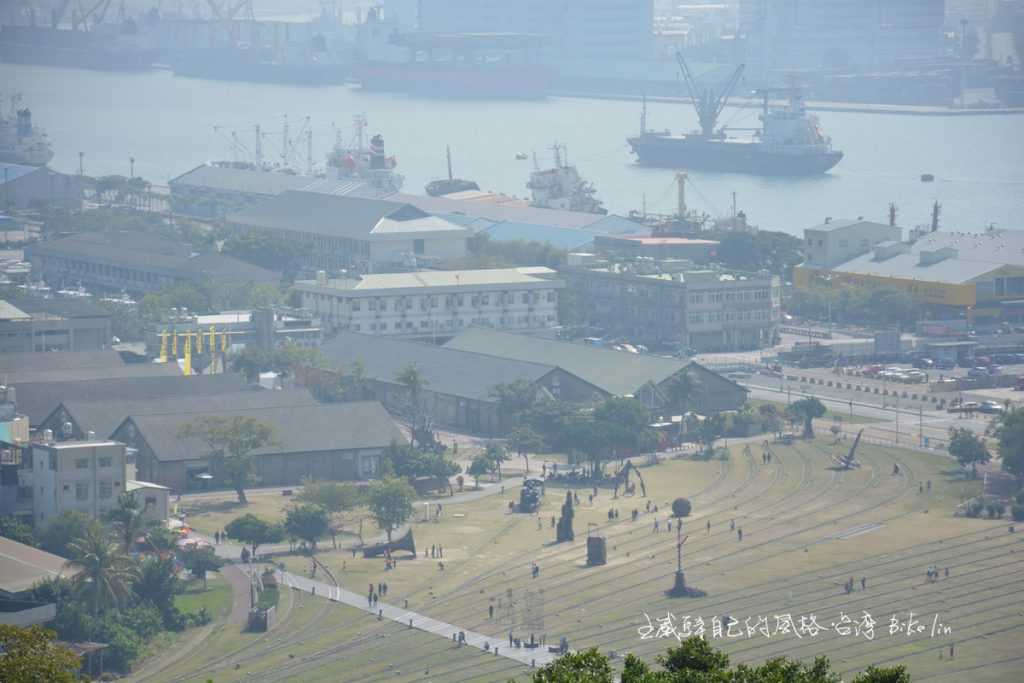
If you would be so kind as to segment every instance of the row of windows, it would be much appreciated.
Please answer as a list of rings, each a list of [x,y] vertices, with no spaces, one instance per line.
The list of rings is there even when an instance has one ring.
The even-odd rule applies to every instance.
[[[119,487],[120,482],[102,481],[98,483],[98,498],[101,500],[108,500],[112,498],[115,486]],[[75,483],[75,499],[79,502],[84,502],[89,500],[90,492],[90,485],[85,482]],[[64,484],[63,491],[70,493],[71,484]]]
[[[772,312],[768,310],[757,310],[751,311],[727,311],[693,312],[688,314],[688,321],[693,324],[724,322],[743,321],[767,321],[772,319]]]
[[[75,465],[76,469],[84,470],[89,468],[89,458],[83,458],[81,459],[75,459]],[[100,457],[98,460],[98,467],[103,468],[110,468],[112,465],[112,457]]]
[[[75,273],[96,275],[143,283],[156,284],[170,279],[149,272],[109,265],[56,257],[52,259],[54,265]]]
[[[502,316],[497,319],[497,324],[502,326],[552,323],[556,320],[554,315],[538,316]],[[390,329],[397,332],[412,332],[417,330],[417,325],[410,321],[398,321],[391,324],[383,322],[370,322],[366,328],[372,332],[386,332]],[[449,319],[445,320],[419,320],[418,329],[422,331],[463,328],[467,322],[461,319]],[[489,318],[474,318],[469,321],[470,326],[479,324],[491,326],[495,323]],[[358,332],[362,331],[362,324],[355,323],[350,327],[353,331]]]
[[[468,300],[470,306],[478,307],[491,305],[492,298],[495,306],[515,304],[517,300],[523,304],[537,304],[543,300],[553,304],[556,300],[556,292],[550,291],[546,293],[534,292],[523,292],[519,294],[512,292],[500,292],[469,295],[430,295],[418,297],[405,297],[389,298],[375,297],[366,299],[367,310],[383,312],[389,310],[400,311],[413,309],[415,304],[422,310],[441,307],[442,301],[444,308],[463,307]],[[325,294],[307,293],[314,302],[326,301],[336,298]],[[349,306],[352,311],[362,311],[363,299],[349,299]]]
[[[757,289],[749,289],[739,290],[727,289],[692,293],[688,299],[691,304],[717,303],[740,301],[765,301],[771,298],[771,289],[763,288]]]

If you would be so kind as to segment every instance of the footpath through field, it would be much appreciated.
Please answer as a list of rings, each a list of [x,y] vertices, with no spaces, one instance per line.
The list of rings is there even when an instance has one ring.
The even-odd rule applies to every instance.
[[[374,607],[370,607],[366,596],[288,572],[277,571],[277,577],[281,584],[359,609],[373,615],[394,621],[405,626],[431,633],[451,640],[464,633],[464,644],[510,659],[524,665],[541,667],[554,660],[556,655],[548,651],[547,647],[525,648],[510,648],[507,641],[464,629],[400,607],[379,602]]]

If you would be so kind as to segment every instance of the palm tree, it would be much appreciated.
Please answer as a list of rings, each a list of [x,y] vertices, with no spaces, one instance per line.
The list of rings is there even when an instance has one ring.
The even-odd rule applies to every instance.
[[[413,443],[415,447],[415,435],[420,426],[420,401],[422,392],[429,383],[415,363],[410,363],[396,374],[395,380],[406,388],[409,394],[411,409]]]
[[[146,526],[143,510],[138,499],[131,492],[125,491],[118,495],[118,506],[108,513],[108,518],[114,522],[120,533],[125,550],[129,551],[133,548],[135,540],[141,535]]]
[[[87,528],[84,535],[67,546],[72,559],[67,563],[79,571],[73,581],[74,585],[88,595],[91,602],[94,616],[99,614],[101,610],[111,606],[118,606],[126,603],[131,594],[131,587],[137,575],[137,571],[128,555],[120,548],[117,542],[110,538],[102,528]]]

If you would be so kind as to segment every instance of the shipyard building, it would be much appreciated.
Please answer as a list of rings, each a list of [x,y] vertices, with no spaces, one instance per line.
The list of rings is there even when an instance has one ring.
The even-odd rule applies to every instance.
[[[805,230],[805,262],[794,268],[794,284],[797,289],[892,288],[908,294],[916,304],[926,308],[933,319],[964,318],[971,321],[1024,321],[1024,231],[991,230],[981,233],[934,231],[927,227],[912,229],[905,241],[902,228],[863,221],[836,220]]]

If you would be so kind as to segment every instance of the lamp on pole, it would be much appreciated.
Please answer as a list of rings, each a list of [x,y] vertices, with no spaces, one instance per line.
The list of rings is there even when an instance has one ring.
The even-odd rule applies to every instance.
[[[133,156],[131,156],[129,160],[130,160],[130,174],[129,179],[133,179],[134,177],[134,168],[135,160]]]

